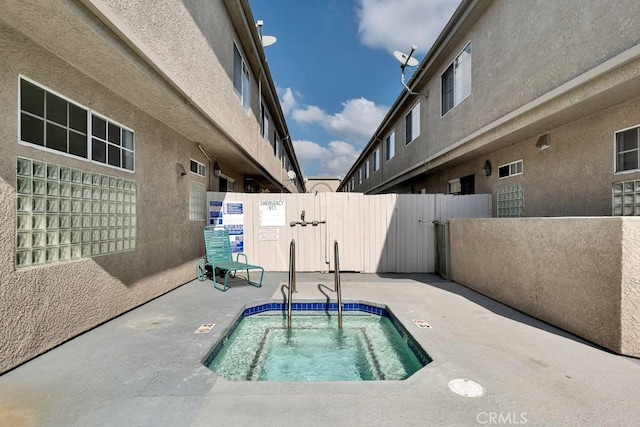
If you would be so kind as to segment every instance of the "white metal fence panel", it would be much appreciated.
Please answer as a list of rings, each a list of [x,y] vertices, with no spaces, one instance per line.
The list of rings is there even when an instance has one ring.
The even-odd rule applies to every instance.
[[[335,239],[339,242],[341,270],[374,273],[396,272],[403,273],[435,271],[436,249],[434,220],[445,221],[453,217],[491,217],[491,195],[452,196],[448,195],[404,195],[390,194],[366,196],[360,193],[283,194],[275,193],[248,194],[244,193],[210,193],[206,196],[208,203],[214,201],[243,203],[243,250],[251,263],[261,265],[268,271],[284,271],[288,270],[289,244],[292,238],[296,241],[296,265],[298,271],[328,271],[334,269],[333,244]],[[260,221],[261,202],[285,202],[279,211],[281,223],[277,226]],[[291,226],[292,222],[302,222],[301,211],[307,224]],[[317,226],[312,225],[313,220],[319,222]]]

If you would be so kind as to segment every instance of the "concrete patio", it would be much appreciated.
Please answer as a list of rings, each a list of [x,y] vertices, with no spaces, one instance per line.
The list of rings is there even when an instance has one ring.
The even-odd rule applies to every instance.
[[[572,335],[516,311],[457,284],[429,274],[385,275],[342,274],[343,300],[386,304],[435,361],[405,381],[306,383],[232,382],[219,378],[200,362],[243,307],[282,298],[280,286],[288,278],[286,273],[266,273],[263,288],[255,288],[236,280],[225,294],[214,289],[210,281],[194,281],[98,327],[13,370],[0,377],[0,426],[244,426],[255,424],[266,426],[395,426],[516,424],[539,425],[636,425],[640,412],[640,361],[612,354]],[[299,290],[294,299],[321,299],[317,284],[332,284],[333,275],[308,273],[297,276]],[[448,388],[450,379],[465,378],[483,385],[484,395],[474,398],[457,395]],[[204,323],[216,323],[210,333],[193,334]],[[417,328],[412,319],[426,320],[432,328]]]

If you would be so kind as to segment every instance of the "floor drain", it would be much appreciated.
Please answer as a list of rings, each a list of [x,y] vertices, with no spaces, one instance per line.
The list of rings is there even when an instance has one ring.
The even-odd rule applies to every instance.
[[[469,397],[477,397],[483,395],[483,388],[477,383],[473,381],[466,379],[455,379],[450,381],[448,385],[451,390],[455,393],[462,396]]]

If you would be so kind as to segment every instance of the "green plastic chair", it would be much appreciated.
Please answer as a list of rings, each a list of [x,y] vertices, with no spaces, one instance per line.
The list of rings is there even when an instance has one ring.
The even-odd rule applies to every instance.
[[[204,281],[207,274],[207,267],[211,268],[214,287],[219,290],[224,291],[228,290],[228,276],[235,277],[235,272],[243,270],[247,272],[247,282],[256,287],[261,287],[264,273],[264,269],[259,266],[249,264],[246,254],[242,253],[238,253],[236,257],[236,261],[233,260],[231,246],[229,238],[229,231],[226,227],[216,226],[206,226],[204,229],[204,237],[206,256],[196,262],[198,280]],[[250,270],[260,270],[260,280],[257,282],[252,282],[250,278]],[[224,282],[221,288],[216,279],[216,271],[224,272]],[[239,261],[244,257],[244,262]]]

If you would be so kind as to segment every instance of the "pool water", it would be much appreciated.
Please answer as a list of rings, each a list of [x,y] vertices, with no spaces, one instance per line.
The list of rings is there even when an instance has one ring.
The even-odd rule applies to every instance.
[[[337,328],[337,315],[315,314],[294,315],[292,330],[287,330],[285,317],[280,314],[260,314],[243,318],[207,367],[228,380],[277,381],[351,381],[382,380],[404,380],[423,366],[388,318],[366,313],[345,314],[343,318],[343,330]]]

